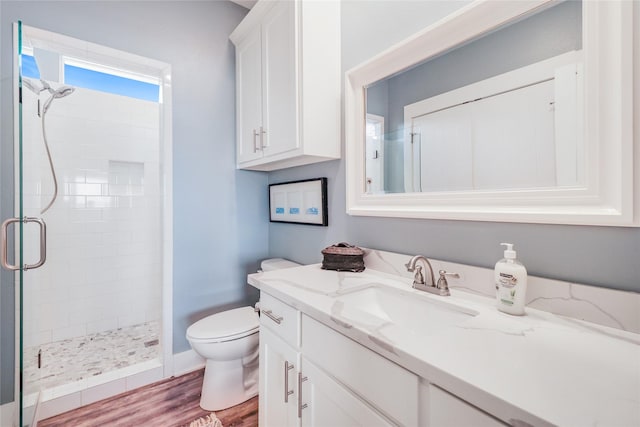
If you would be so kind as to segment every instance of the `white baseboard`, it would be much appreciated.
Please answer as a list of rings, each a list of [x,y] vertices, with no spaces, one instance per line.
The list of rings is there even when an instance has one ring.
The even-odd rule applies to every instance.
[[[174,376],[178,376],[200,369],[204,368],[205,364],[205,360],[194,351],[192,349],[173,355],[173,370]]]
[[[4,426],[17,427],[17,421],[15,417],[15,406],[16,408],[15,402],[9,402],[0,406],[0,426]]]

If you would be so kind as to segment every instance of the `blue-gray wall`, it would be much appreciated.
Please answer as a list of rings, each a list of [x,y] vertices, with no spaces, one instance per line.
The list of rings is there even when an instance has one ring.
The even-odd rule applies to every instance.
[[[640,291],[640,228],[524,224],[459,221],[397,219],[350,216],[346,214],[344,161],[340,160],[269,173],[270,183],[324,176],[328,177],[329,205],[329,227],[321,228],[287,224],[270,224],[269,248],[271,256],[281,256],[305,263],[321,262],[321,249],[336,242],[347,241],[362,246],[410,254],[420,253],[435,258],[490,268],[503,256],[499,243],[505,241],[513,242],[530,274],[594,285],[629,290]],[[342,68],[345,72],[465,3],[448,1],[440,2],[385,1],[367,2],[347,0],[342,3]],[[635,92],[638,103],[640,82],[636,81]],[[636,21],[640,14],[636,3]],[[639,61],[636,49],[636,67]]]
[[[234,48],[227,38],[248,10],[227,1],[71,1],[1,1],[1,50],[2,99],[1,182],[2,219],[12,216],[13,185],[11,181],[13,157],[11,79],[12,43],[11,23],[19,19],[25,24],[163,61],[172,65],[174,181],[174,336],[173,349],[175,353],[190,349],[184,335],[188,325],[206,314],[257,299],[256,293],[246,285],[246,273],[256,271],[259,260],[268,255],[267,174],[258,172],[236,171],[235,166],[235,70]],[[14,317],[11,275],[2,274],[2,343],[2,402],[12,399],[13,325],[5,321]]]

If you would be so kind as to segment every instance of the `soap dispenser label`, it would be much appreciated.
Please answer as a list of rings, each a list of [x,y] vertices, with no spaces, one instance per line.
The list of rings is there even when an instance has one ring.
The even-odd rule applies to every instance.
[[[517,279],[514,275],[506,273],[500,273],[499,285],[503,286],[512,287],[516,285],[517,283]]]
[[[498,290],[499,298],[500,302],[504,304],[509,306],[513,305],[516,293],[515,287],[517,283],[517,278],[510,274],[504,273],[500,273],[498,283],[497,283],[499,291]]]

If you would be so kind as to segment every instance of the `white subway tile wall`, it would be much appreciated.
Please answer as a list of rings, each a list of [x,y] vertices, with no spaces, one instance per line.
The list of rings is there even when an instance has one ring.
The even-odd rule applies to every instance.
[[[58,179],[58,197],[51,209],[41,215],[40,211],[49,203],[53,194],[53,182],[42,137],[41,120],[37,114],[37,95],[25,90],[23,102],[24,201],[25,215],[42,217],[47,222],[48,240],[47,262],[42,268],[26,272],[24,276],[24,332],[25,348],[47,343],[153,321],[161,321],[162,269],[162,201],[160,127],[160,109],[157,103],[84,89],[78,87],[71,95],[53,101],[46,115],[46,132]],[[37,225],[29,224],[25,230],[25,262],[34,263],[39,257]],[[42,93],[41,104],[49,95]]]

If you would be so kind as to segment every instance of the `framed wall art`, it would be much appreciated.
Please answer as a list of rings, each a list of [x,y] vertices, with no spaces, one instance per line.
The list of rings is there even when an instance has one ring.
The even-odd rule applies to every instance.
[[[323,177],[305,180],[295,181],[273,184],[269,184],[269,196],[270,222],[296,223],[309,225],[328,226],[327,199],[327,178]]]

